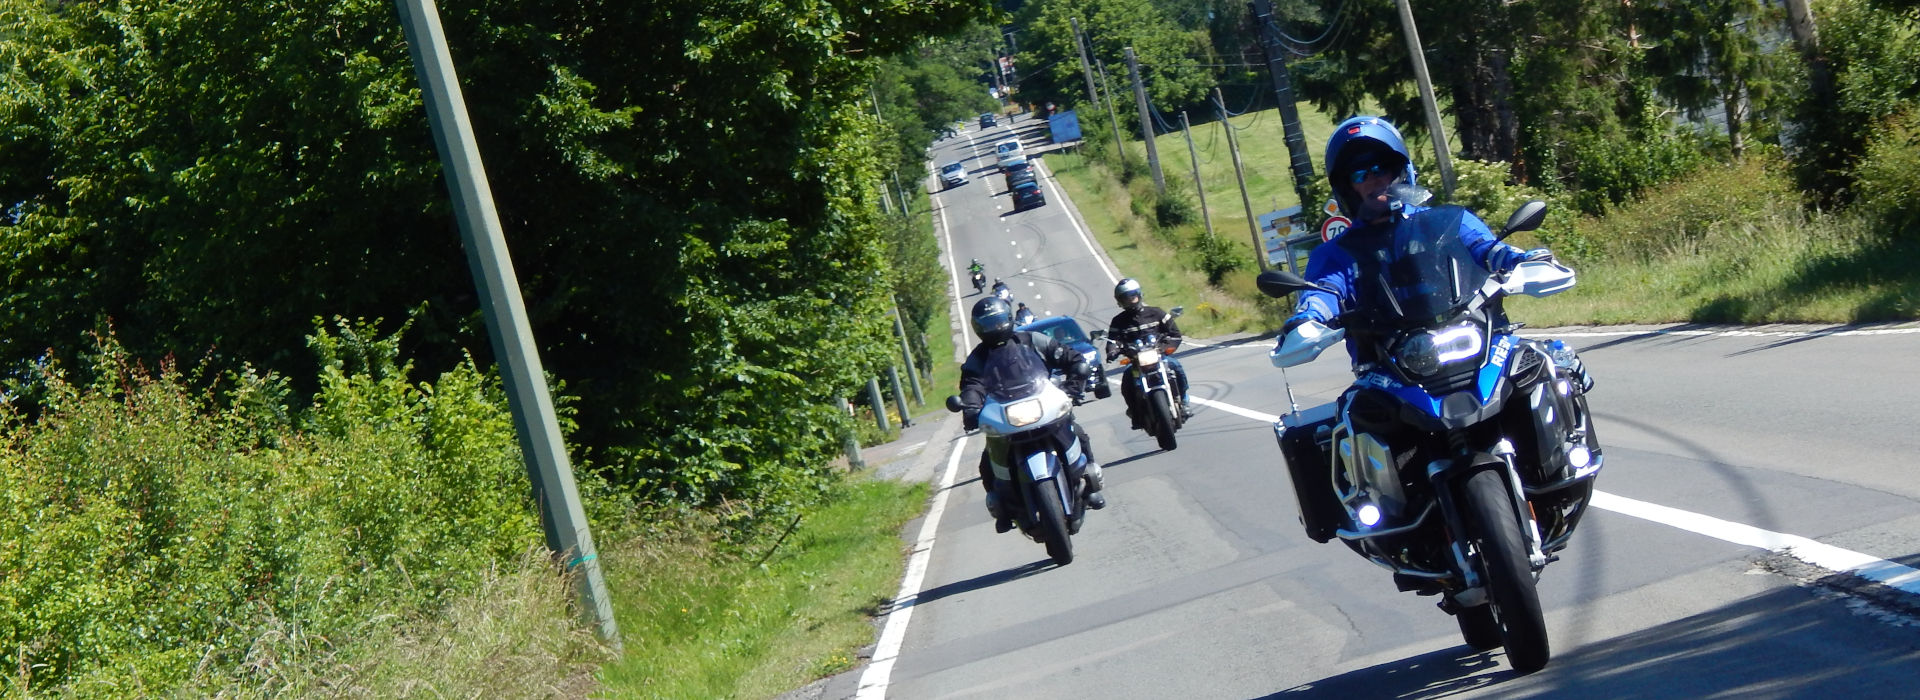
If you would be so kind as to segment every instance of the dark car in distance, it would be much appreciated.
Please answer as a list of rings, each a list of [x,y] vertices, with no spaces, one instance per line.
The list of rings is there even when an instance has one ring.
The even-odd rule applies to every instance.
[[[1016,212],[1046,205],[1045,196],[1037,182],[1030,179],[1013,185],[1011,194]]]
[[[979,124],[982,129],[993,127],[997,124],[996,118],[991,113],[982,113],[979,118]]]
[[[1022,182],[1031,182],[1035,180],[1032,168],[1030,164],[1023,162],[1004,169],[1007,187],[1010,191]]]
[[[1088,385],[1084,388],[1095,398],[1108,398],[1113,390],[1107,381],[1106,371],[1100,359],[1100,353],[1093,343],[1104,337],[1105,331],[1097,331],[1090,337],[1071,316],[1050,316],[1019,326],[1017,330],[1030,331],[1045,334],[1083,357],[1088,364],[1094,368],[1094,374],[1088,378]]]

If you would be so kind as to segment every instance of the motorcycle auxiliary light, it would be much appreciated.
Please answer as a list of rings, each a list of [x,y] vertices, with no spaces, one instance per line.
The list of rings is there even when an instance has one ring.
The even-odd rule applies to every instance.
[[[1143,369],[1157,364],[1160,358],[1160,353],[1156,350],[1141,350],[1138,354],[1138,358],[1136,364]]]
[[[1005,413],[1008,423],[1015,427],[1022,427],[1036,423],[1044,416],[1044,410],[1038,398],[1020,401],[1006,406]]]
[[[1395,362],[1407,372],[1419,376],[1427,376],[1438,372],[1442,365],[1459,360],[1478,356],[1483,348],[1483,340],[1480,330],[1476,325],[1470,323],[1433,331],[1425,331],[1411,335],[1400,343],[1395,353]]]
[[[1356,516],[1360,524],[1365,527],[1370,528],[1376,525],[1381,521],[1382,515],[1380,508],[1371,502],[1363,502],[1356,510]]]

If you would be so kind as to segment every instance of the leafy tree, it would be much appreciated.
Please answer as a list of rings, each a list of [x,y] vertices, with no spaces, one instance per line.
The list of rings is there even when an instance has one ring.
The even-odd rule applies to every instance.
[[[690,6],[678,2],[572,3],[549,0],[486,0],[445,9],[445,25],[544,361],[580,397],[578,438],[618,481],[695,503],[795,493],[838,447],[839,401],[875,370],[889,349],[887,245],[875,202],[884,167],[869,106],[873,60],[992,13],[976,0],[721,0]],[[487,355],[478,312],[394,7],[388,2],[258,3],[230,0],[119,3],[0,0],[0,62],[10,67],[0,85],[0,261],[0,361],[73,354],[84,332],[109,317],[136,355],[209,352],[215,366],[281,368],[298,359],[313,317],[403,317],[426,301],[412,353],[426,372],[455,365],[464,346]]]
[[[1661,94],[1682,108],[1698,111],[1717,104],[1723,108],[1729,144],[1736,158],[1745,152],[1746,128],[1755,100],[1766,100],[1772,89],[1766,78],[1768,56],[1761,49],[1756,33],[1771,19],[1757,0],[1687,0],[1683,2],[1654,2],[1636,7],[1631,17],[1647,32],[1645,54],[1648,70],[1656,76]]]
[[[1023,49],[1018,63],[1033,67],[1023,70],[1022,91],[1028,101],[1052,101],[1064,104],[1081,104],[1085,98],[1085,82],[1069,19],[1077,18],[1088,40],[1089,60],[1104,62],[1117,94],[1130,90],[1124,49],[1131,47],[1141,68],[1143,84],[1149,103],[1164,114],[1204,102],[1215,81],[1213,72],[1204,66],[1218,63],[1204,29],[1187,30],[1169,19],[1158,6],[1146,0],[1051,0],[1030,5],[1019,17]],[[1125,115],[1139,111],[1132,100],[1116,99],[1115,106]]]

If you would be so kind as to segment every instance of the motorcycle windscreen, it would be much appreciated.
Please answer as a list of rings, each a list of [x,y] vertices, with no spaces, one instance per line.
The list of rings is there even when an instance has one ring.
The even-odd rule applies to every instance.
[[[1420,211],[1389,230],[1367,240],[1342,241],[1354,256],[1359,273],[1355,285],[1356,305],[1401,328],[1439,324],[1453,317],[1474,295],[1490,275],[1475,259],[1460,235],[1462,217],[1467,213],[1461,207],[1447,206]],[[1371,250],[1352,250],[1361,245]]]
[[[1030,346],[1015,342],[1007,342],[989,351],[982,378],[984,388],[988,394],[1004,402],[1028,398],[1040,392],[1049,375],[1047,368],[1038,352]]]

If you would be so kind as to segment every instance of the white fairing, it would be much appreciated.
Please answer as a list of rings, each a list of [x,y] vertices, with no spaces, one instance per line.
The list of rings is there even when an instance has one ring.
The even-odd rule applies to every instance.
[[[1549,296],[1573,287],[1576,282],[1576,273],[1571,269],[1551,261],[1530,261],[1520,263],[1501,286],[1501,291],[1509,295],[1520,294],[1537,297]]]
[[[1004,404],[993,396],[988,396],[980,414],[980,427],[990,436],[1007,436],[1030,430],[1041,429],[1063,419],[1073,408],[1072,399],[1067,393],[1042,377],[1036,381],[1042,385],[1040,392],[1034,396]],[[1039,420],[1019,427],[1012,425],[1007,416],[1007,405],[1027,402],[1036,400],[1042,410]]]
[[[1271,363],[1277,367],[1292,367],[1310,362],[1318,357],[1325,349],[1341,342],[1344,337],[1344,329],[1331,329],[1316,321],[1310,321],[1297,327],[1286,335],[1270,354]]]

